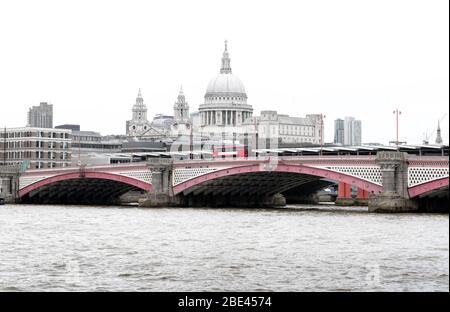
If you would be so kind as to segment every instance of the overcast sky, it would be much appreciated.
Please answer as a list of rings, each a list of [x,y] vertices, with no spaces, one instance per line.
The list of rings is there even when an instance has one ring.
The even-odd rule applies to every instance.
[[[171,114],[181,83],[192,112],[202,103],[208,81],[219,72],[224,40],[228,40],[232,70],[244,83],[250,104],[258,115],[261,110],[272,109],[294,116],[316,113],[325,113],[325,141],[333,141],[333,119],[351,116],[362,120],[363,142],[386,142],[395,139],[395,119],[392,111],[398,107],[402,112],[400,119],[400,138],[410,143],[420,143],[426,132],[432,133],[441,117],[444,143],[448,141],[449,67],[449,0],[399,1],[335,1],[279,1],[144,1],[42,1],[0,1],[0,126],[14,127],[25,126],[28,108],[44,100],[54,104],[54,125],[69,123],[81,124],[82,130],[98,131],[104,134],[125,134],[125,121],[131,118],[131,109],[140,87],[151,118],[157,113]]]

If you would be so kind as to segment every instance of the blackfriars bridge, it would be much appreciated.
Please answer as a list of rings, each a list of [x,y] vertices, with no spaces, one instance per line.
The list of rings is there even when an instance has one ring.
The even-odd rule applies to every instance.
[[[238,206],[242,207],[269,206],[273,203],[274,195],[283,194],[288,204],[309,200],[316,191],[330,184],[338,184],[338,201],[351,201],[350,186],[357,188],[357,199],[368,201],[370,211],[386,211],[397,212],[418,210],[418,208],[448,205],[449,158],[440,156],[415,156],[403,152],[383,151],[376,155],[362,156],[355,155],[337,156],[278,156],[251,158],[178,160],[170,159],[151,159],[146,162],[100,166],[86,166],[48,169],[33,169],[18,173],[13,170],[2,173],[2,184],[3,192],[10,201],[29,203],[98,204],[117,203],[119,197],[130,191],[141,191],[142,197],[140,201],[142,206],[158,207],[177,206]]]

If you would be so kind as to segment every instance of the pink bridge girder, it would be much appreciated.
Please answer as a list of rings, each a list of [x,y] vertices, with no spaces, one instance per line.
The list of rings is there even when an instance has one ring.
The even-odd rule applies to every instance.
[[[129,177],[112,173],[107,172],[91,171],[87,170],[82,172],[78,171],[60,174],[43,179],[29,185],[19,190],[19,197],[23,196],[34,190],[49,184],[61,181],[69,180],[74,179],[102,179],[120,182],[126,184],[131,185],[143,190],[148,191],[152,191],[152,185],[143,181],[139,180]]]
[[[444,177],[442,178],[423,183],[409,188],[408,191],[410,198],[413,198],[427,193],[438,189],[444,188],[449,186],[449,177]]]
[[[362,179],[342,173],[320,168],[310,167],[302,165],[286,164],[279,164],[272,169],[268,170],[260,164],[252,164],[250,165],[244,165],[231,168],[222,169],[205,174],[191,179],[181,183],[173,187],[173,192],[175,195],[180,193],[189,188],[205,182],[227,176],[246,173],[259,172],[283,172],[303,174],[315,176],[349,184],[365,190],[371,193],[378,193],[382,191],[382,186],[370,182],[366,180]]]

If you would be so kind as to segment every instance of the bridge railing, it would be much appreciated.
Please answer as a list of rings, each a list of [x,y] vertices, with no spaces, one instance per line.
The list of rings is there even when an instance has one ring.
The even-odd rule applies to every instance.
[[[449,156],[424,156],[408,155],[408,161],[410,165],[428,165],[432,166],[433,165],[444,166],[448,166],[449,164]]]
[[[25,173],[30,173],[37,172],[41,173],[58,171],[59,172],[71,172],[78,171],[82,168],[82,170],[100,171],[104,171],[110,169],[118,169],[122,168],[126,169],[130,169],[134,167],[138,167],[140,168],[146,166],[148,162],[134,162],[130,163],[110,164],[106,165],[84,166],[81,167],[77,165],[76,166],[62,167],[50,168],[32,169],[28,169]]]
[[[274,155],[274,156],[247,157],[225,158],[216,158],[194,159],[175,160],[173,164],[183,164],[204,162],[207,163],[217,163],[240,162],[255,162],[280,161],[314,161],[351,160],[355,160],[374,161],[376,157],[375,155],[351,156],[324,155],[320,156],[278,156]]]

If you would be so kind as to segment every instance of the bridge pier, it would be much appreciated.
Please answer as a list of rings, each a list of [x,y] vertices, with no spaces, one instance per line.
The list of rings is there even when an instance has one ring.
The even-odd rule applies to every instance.
[[[381,167],[383,191],[379,194],[370,197],[368,203],[370,212],[414,212],[418,210],[418,202],[409,198],[408,189],[408,170],[407,153],[401,152],[393,152],[383,151],[377,153],[376,162]]]
[[[0,196],[4,198],[6,203],[15,203],[17,198],[17,194],[19,186],[19,168],[13,167],[0,167]]]
[[[176,197],[173,196],[171,185],[173,168],[173,159],[150,159],[148,163],[149,168],[152,172],[152,191],[148,193],[146,197],[139,200],[139,206],[144,207],[167,207],[176,205]]]

